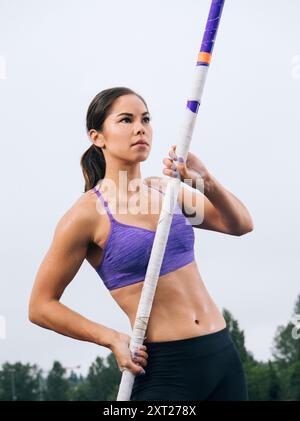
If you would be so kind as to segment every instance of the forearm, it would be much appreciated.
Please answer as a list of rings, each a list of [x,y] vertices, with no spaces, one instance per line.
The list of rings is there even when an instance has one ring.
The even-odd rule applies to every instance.
[[[210,174],[209,180],[205,183],[204,192],[205,195],[219,212],[221,217],[226,225],[230,228],[237,233],[241,233],[248,232],[253,230],[253,224],[251,216],[247,209],[240,200],[222,186],[220,182],[214,177]]]
[[[53,300],[46,303],[37,311],[35,311],[35,315],[31,316],[30,320],[34,323],[44,328],[49,329],[61,334],[72,338],[97,344],[111,349],[112,346],[119,332],[89,320],[61,303],[57,300]]]

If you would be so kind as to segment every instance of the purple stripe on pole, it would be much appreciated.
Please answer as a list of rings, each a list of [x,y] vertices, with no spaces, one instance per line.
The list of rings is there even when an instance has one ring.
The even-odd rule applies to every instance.
[[[198,110],[200,103],[197,101],[188,101],[187,104],[187,108],[189,108],[193,113],[197,113],[198,111]]]
[[[211,5],[210,11],[201,45],[200,51],[203,52],[212,53],[213,48],[216,34],[218,29],[220,19],[225,0],[214,0]]]
[[[205,62],[200,62],[202,61],[196,63],[198,64],[195,65],[200,66],[209,66],[209,64]]]

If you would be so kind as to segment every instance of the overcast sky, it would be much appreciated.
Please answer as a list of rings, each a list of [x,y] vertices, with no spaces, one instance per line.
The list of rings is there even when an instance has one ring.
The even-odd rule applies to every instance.
[[[153,137],[152,151],[147,161],[141,164],[142,176],[162,175],[162,159],[167,155],[170,145],[176,143],[194,73],[194,68],[210,5],[210,0],[154,0],[147,2],[136,0],[42,0],[0,0],[0,51],[1,235],[0,327],[5,323],[7,334],[0,339],[0,365],[6,361],[36,363],[47,371],[56,358],[69,368],[79,364],[83,373],[98,355],[106,357],[109,352],[106,348],[68,338],[30,323],[27,317],[28,300],[37,270],[50,245],[57,222],[83,193],[84,183],[79,161],[82,154],[90,145],[85,130],[85,115],[90,101],[101,90],[115,86],[127,86],[139,92],[145,99],[152,115]],[[299,154],[300,66],[300,0],[228,0],[225,5],[212,60],[190,148],[204,163],[212,174],[248,207],[254,222],[254,231],[240,238],[210,231],[195,229],[195,253],[200,272],[207,288],[220,310],[229,308],[245,333],[247,347],[259,361],[271,358],[271,345],[277,326],[290,320],[297,296],[300,292]],[[116,304],[92,267],[85,261],[62,297],[62,302],[86,317],[112,328],[131,334],[130,324],[125,314]]]

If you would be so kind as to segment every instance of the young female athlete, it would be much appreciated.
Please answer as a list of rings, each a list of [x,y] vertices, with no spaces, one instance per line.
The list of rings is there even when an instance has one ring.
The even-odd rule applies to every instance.
[[[140,163],[149,158],[152,142],[152,129],[147,104],[139,94],[125,87],[117,87],[102,91],[92,100],[87,113],[87,131],[92,144],[80,159],[85,181],[85,192],[62,217],[56,227],[52,243],[38,270],[32,292],[29,307],[29,318],[31,322],[69,337],[94,343],[109,348],[114,354],[120,370],[126,368],[136,375],[130,400],[248,400],[244,370],[239,355],[226,326],[226,322],[204,285],[194,255],[194,228],[201,228],[238,236],[250,232],[253,228],[251,217],[244,205],[218,182],[195,154],[189,153],[185,163],[176,154],[176,145],[172,145],[168,157],[163,159],[163,173],[167,176],[179,175],[182,182],[175,211],[173,217],[144,343],[133,356],[129,350],[130,336],[90,320],[60,303],[61,296],[78,271],[84,259],[94,268],[114,299],[126,314],[133,326],[167,183],[166,177],[152,177],[142,180]],[[197,191],[197,181],[201,178],[205,190]],[[201,223],[192,225],[196,215]],[[199,206],[199,194],[203,196],[203,203]],[[185,180],[190,180],[188,189]]]

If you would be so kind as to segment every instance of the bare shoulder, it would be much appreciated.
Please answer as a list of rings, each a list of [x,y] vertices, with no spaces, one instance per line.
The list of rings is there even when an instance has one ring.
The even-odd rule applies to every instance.
[[[70,236],[76,238],[80,241],[89,242],[93,236],[93,232],[95,224],[96,211],[95,200],[95,195],[90,191],[85,193],[78,199],[70,207],[61,217],[58,222],[56,226],[55,233],[59,233],[64,236]]]
[[[41,299],[59,299],[67,285],[71,282],[86,257],[91,237],[93,233],[94,221],[93,200],[92,196],[88,194],[84,194],[64,213],[57,223],[52,240],[51,244],[37,272],[31,299],[32,303],[39,303]]]

